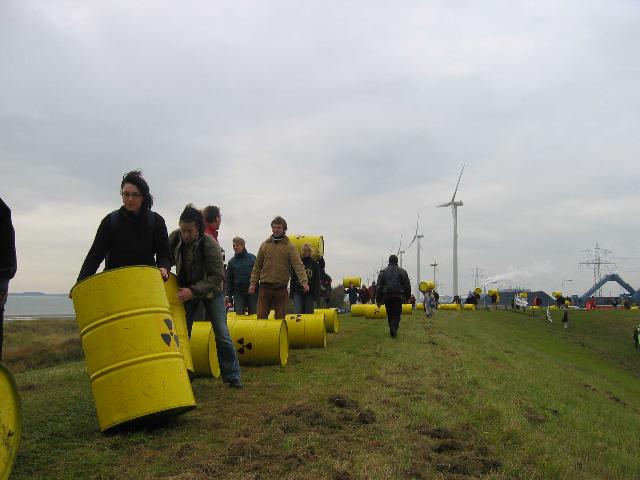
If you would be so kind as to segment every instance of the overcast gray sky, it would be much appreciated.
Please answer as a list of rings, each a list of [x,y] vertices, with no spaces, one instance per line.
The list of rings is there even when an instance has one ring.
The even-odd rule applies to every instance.
[[[345,275],[360,275],[367,281],[401,242],[406,246],[414,235],[418,211],[422,234],[422,279],[432,278],[431,262],[436,259],[443,293],[452,293],[452,217],[450,209],[434,207],[450,199],[462,165],[466,164],[457,197],[465,203],[459,210],[459,278],[461,294],[474,286],[473,268],[502,283],[549,291],[559,289],[565,279],[565,292],[582,294],[593,282],[593,271],[577,265],[591,257],[581,251],[599,245],[613,252],[606,257],[633,287],[640,288],[638,167],[640,94],[640,3],[633,1],[405,1],[401,2],[195,1],[173,2],[6,0],[0,3],[0,195],[13,209],[20,269],[10,290],[69,291],[103,216],[120,206],[119,183],[124,172],[141,167],[155,197],[155,208],[173,229],[185,203],[221,205],[223,217],[220,241],[229,254],[233,236],[244,236],[252,253],[270,233],[269,222],[278,213],[288,219],[289,233],[320,234],[325,237],[327,270],[337,283]],[[416,277],[416,244],[403,257],[413,284]],[[604,293],[622,291],[610,284]]]

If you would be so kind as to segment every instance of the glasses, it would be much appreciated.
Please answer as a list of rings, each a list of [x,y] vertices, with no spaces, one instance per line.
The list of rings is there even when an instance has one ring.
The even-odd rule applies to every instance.
[[[138,192],[122,192],[121,194],[123,198],[132,198],[136,199],[141,197],[142,195]]]

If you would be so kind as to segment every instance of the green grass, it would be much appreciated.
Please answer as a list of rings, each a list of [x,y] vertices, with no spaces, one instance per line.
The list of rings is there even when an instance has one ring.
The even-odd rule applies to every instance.
[[[44,368],[30,368],[16,375],[23,401],[23,439],[12,479],[112,479],[136,478],[189,479],[212,478],[239,479],[306,479],[469,478],[532,479],[637,478],[640,467],[640,380],[640,354],[632,347],[631,332],[640,315],[629,311],[571,312],[570,329],[563,330],[558,311],[554,324],[515,312],[440,312],[430,321],[421,313],[403,317],[397,340],[390,339],[385,321],[341,316],[341,332],[329,336],[327,349],[291,350],[287,367],[242,367],[244,390],[229,389],[218,379],[197,379],[193,385],[199,408],[165,424],[108,435],[99,434],[88,377],[80,360]],[[32,338],[22,337],[31,344],[39,331],[39,322],[29,322]]]

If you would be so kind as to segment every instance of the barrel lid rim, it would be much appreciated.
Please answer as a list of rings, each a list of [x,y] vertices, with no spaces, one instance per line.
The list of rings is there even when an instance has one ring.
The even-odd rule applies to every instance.
[[[88,280],[93,279],[101,275],[108,274],[114,272],[118,270],[133,268],[146,268],[150,269],[159,270],[159,267],[155,267],[147,265],[130,265],[128,266],[118,267],[100,272],[87,277],[82,280],[75,283],[71,290],[71,294],[73,294],[74,289]]]

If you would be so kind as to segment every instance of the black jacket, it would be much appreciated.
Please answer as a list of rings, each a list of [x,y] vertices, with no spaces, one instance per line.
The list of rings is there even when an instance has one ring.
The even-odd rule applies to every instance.
[[[95,274],[102,261],[105,260],[105,270],[127,266],[142,265],[163,267],[169,270],[171,266],[171,258],[169,246],[167,229],[164,219],[157,213],[150,211],[134,215],[129,212],[122,206],[115,214],[115,222],[111,213],[104,217],[99,226],[93,243],[79,273],[78,281]]]
[[[0,199],[0,279],[4,280],[8,280],[14,277],[16,272],[17,267],[15,243],[15,233],[11,219],[11,209]]]
[[[233,258],[230,259],[228,264],[227,271],[226,295],[230,297],[236,294],[246,294],[250,285],[250,278],[256,260],[256,256],[246,251],[246,249],[239,253],[235,253]]]
[[[377,284],[376,297],[376,303],[384,303],[387,298],[400,298],[405,302],[411,297],[411,288],[409,278],[406,271],[395,264],[390,264],[379,273]]]
[[[290,287],[290,292],[313,297],[311,298],[318,299],[320,292],[320,269],[318,263],[310,257],[301,257],[307,276],[309,284],[309,291],[306,295],[297,277],[292,268]]]

